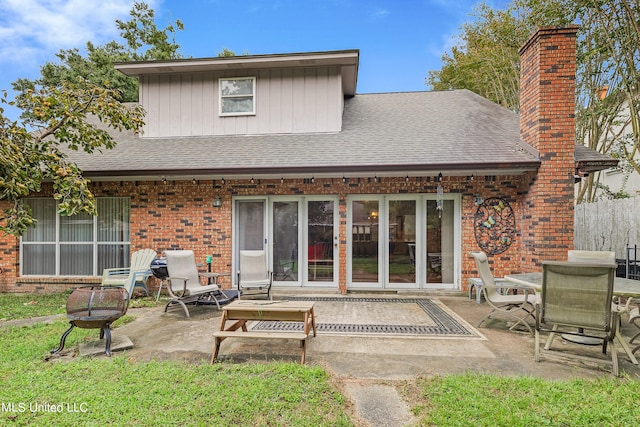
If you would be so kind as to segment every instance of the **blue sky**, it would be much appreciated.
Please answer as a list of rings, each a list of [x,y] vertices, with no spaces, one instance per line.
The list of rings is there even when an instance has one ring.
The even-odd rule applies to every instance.
[[[441,68],[440,57],[453,45],[462,23],[473,20],[473,8],[481,2],[474,0],[188,0],[147,0],[148,4],[156,11],[156,22],[160,29],[179,18],[186,28],[177,34],[177,41],[182,47],[183,55],[193,57],[213,57],[225,47],[237,53],[260,54],[352,49],[361,50],[357,93],[412,91],[426,90],[424,79],[430,71]],[[12,82],[21,77],[34,78],[38,76],[40,66],[48,61],[56,61],[55,55],[60,49],[83,48],[88,40],[98,45],[113,40],[120,40],[115,24],[115,19],[127,20],[134,0],[0,0],[0,90],[10,90]],[[508,0],[486,0],[487,4],[497,8],[504,8]],[[17,113],[7,109],[6,115],[14,119]]]

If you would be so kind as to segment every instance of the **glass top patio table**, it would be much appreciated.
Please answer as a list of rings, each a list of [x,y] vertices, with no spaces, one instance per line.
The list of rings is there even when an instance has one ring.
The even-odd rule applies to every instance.
[[[636,298],[640,298],[640,281],[631,279],[616,277],[614,280],[614,286],[613,293],[615,296]],[[529,272],[527,273],[511,274],[504,277],[507,280],[520,285],[529,286],[540,292],[542,291],[542,272]]]

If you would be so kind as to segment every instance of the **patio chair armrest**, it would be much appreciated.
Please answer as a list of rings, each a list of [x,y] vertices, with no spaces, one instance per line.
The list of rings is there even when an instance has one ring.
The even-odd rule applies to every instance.
[[[181,298],[186,295],[187,291],[187,283],[189,279],[185,277],[175,276],[170,276],[165,278],[168,282],[167,290],[173,298]],[[183,287],[177,291],[174,290],[173,285],[173,280],[183,281]]]
[[[516,290],[522,292],[525,298],[523,302],[520,306],[523,307],[528,304],[530,304],[535,306],[541,303],[540,296],[536,288],[504,280],[500,282],[502,284],[490,285],[483,285],[483,291],[484,293],[488,292],[488,289],[493,289],[497,290],[510,289]],[[485,295],[485,299],[489,299],[486,294]]]
[[[496,279],[496,285],[483,285],[483,288],[502,289],[512,289],[521,290],[525,292],[525,293],[534,294],[537,292],[536,288],[529,286],[524,285],[515,283],[507,280],[502,281],[498,282]]]
[[[115,268],[105,269],[104,268],[102,277],[105,279],[113,275],[128,275],[130,272],[130,268],[126,267],[128,268]]]

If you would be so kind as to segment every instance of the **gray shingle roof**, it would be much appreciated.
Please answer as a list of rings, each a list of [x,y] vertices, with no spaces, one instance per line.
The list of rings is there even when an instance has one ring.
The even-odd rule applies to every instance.
[[[118,144],[115,149],[98,154],[73,153],[72,158],[90,177],[180,175],[218,175],[222,176],[307,174],[340,176],[352,172],[389,173],[452,172],[500,170],[532,170],[539,166],[538,154],[520,140],[518,115],[467,90],[450,91],[368,94],[362,94],[345,100],[342,132],[335,133],[149,138],[140,138],[129,132],[114,134]]]

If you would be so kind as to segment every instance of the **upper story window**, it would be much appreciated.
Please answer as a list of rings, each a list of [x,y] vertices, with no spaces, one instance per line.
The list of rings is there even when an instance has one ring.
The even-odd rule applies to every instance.
[[[220,98],[220,116],[251,115],[255,115],[255,97],[256,77],[243,77],[241,78],[219,78]]]

